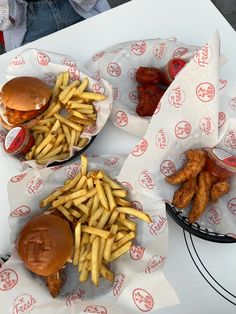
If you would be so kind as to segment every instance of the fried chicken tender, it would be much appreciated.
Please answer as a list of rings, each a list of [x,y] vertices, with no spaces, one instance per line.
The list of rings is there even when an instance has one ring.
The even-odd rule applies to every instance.
[[[51,295],[55,298],[60,292],[60,290],[63,284],[60,271],[54,273],[49,276],[45,276],[44,279],[46,280],[46,284],[49,290]]]
[[[179,189],[175,191],[172,203],[175,206],[180,209],[183,209],[189,205],[195,194],[197,190],[197,177],[195,177],[193,178],[188,180],[183,183]]]
[[[146,85],[138,86],[138,104],[136,110],[137,113],[141,116],[152,116],[154,113],[157,106],[165,91],[158,87],[153,84],[149,84],[151,85]]]
[[[223,195],[228,193],[230,190],[230,184],[226,181],[221,181],[214,184],[211,189],[211,200],[215,202],[216,201]]]
[[[208,203],[210,196],[211,186],[217,182],[217,178],[213,175],[207,171],[203,171],[199,174],[198,181],[198,189],[196,195],[194,199],[192,208],[189,215],[189,223],[193,223],[198,220],[204,211]]]
[[[170,183],[171,184],[179,184],[185,181],[195,177],[202,171],[205,165],[206,161],[206,152],[203,150],[198,149],[194,150],[190,150],[186,152],[187,161],[183,168],[182,168],[173,174],[173,175],[166,177],[166,181]]]

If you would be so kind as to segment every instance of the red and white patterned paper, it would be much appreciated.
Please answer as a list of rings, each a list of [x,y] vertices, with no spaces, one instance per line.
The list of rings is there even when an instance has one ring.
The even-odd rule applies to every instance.
[[[99,81],[93,78],[89,72],[81,65],[69,56],[59,54],[51,52],[34,49],[27,49],[20,54],[13,58],[6,71],[6,75],[8,80],[14,77],[21,76],[32,76],[37,77],[45,81],[46,84],[51,87],[55,84],[56,79],[56,75],[62,72],[69,71],[71,81],[78,79],[81,80],[85,77],[89,77],[89,83],[88,90],[102,93],[106,95],[106,99],[98,102],[94,101],[94,105],[97,112],[97,117],[96,124],[85,129],[81,135],[81,137],[87,137],[90,141],[93,135],[94,136],[98,134],[104,126],[111,112],[113,99],[113,94],[111,85],[107,81],[100,77]],[[75,152],[81,150],[75,147],[71,149],[70,156],[72,156]],[[33,167],[37,167],[35,161],[29,161],[26,163]],[[1,130],[0,137],[0,141],[4,138],[4,134]]]
[[[137,83],[135,79],[136,70],[141,66],[151,66],[163,69],[170,59],[180,57],[188,61],[193,57],[198,48],[191,45],[182,43],[174,39],[152,39],[135,41],[119,44],[97,53],[93,56],[86,66],[94,75],[98,81],[100,76],[112,84],[113,94],[114,99],[112,112],[110,118],[115,125],[123,130],[141,137],[144,136],[149,124],[151,117],[140,117],[136,112],[136,107],[138,102]],[[176,86],[168,91],[170,105],[177,107],[181,107],[184,100],[184,92]],[[203,68],[210,59],[210,57],[206,57],[206,51],[196,56],[196,61]]]

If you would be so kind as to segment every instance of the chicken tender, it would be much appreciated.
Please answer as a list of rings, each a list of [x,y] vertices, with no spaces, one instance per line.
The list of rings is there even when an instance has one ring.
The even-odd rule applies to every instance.
[[[179,189],[175,191],[172,203],[175,206],[180,209],[184,209],[185,208],[189,205],[193,198],[197,190],[197,177],[195,177],[193,178],[188,180],[183,183]]]
[[[192,208],[189,215],[189,223],[193,223],[198,220],[204,211],[208,203],[210,196],[211,186],[217,182],[217,178],[213,175],[207,171],[203,171],[199,174],[198,181],[198,189],[196,195],[194,199]]]
[[[223,195],[228,193],[230,190],[230,186],[228,182],[226,181],[221,181],[214,184],[211,189],[211,200],[215,202],[216,201]]]
[[[166,177],[166,181],[170,183],[171,184],[179,184],[185,181],[195,177],[202,171],[205,165],[206,161],[206,152],[202,150],[198,149],[194,150],[190,150],[186,152],[187,161],[183,168],[174,173],[173,175]]]
[[[163,76],[162,72],[158,69],[153,67],[139,67],[137,71],[136,72],[136,78],[137,82],[146,84],[153,83],[158,83],[162,81]]]
[[[61,277],[61,272],[59,271],[55,273],[54,273],[49,276],[45,276],[44,279],[46,280],[46,284],[49,290],[51,295],[55,298],[60,292],[60,290],[63,284],[63,281]]]

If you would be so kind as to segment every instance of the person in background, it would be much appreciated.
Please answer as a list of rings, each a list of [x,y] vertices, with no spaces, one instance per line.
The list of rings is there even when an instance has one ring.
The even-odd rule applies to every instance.
[[[64,28],[88,18],[110,9],[111,8],[109,4],[106,0],[0,0],[0,31],[3,31],[6,52],[18,47]]]

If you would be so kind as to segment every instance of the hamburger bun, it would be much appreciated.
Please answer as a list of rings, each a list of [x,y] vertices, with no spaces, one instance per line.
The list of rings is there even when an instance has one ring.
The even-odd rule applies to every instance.
[[[1,96],[2,102],[5,107],[16,110],[23,111],[38,110],[42,107],[46,105],[49,100],[51,96],[51,89],[47,86],[45,82],[37,78],[33,77],[21,76],[23,77],[18,77],[14,78],[9,81],[2,87]]]
[[[73,249],[73,236],[68,222],[59,216],[42,214],[34,217],[29,221],[26,224],[19,234],[17,245],[17,250],[20,257],[28,269],[37,274],[43,276],[48,276],[60,270],[72,255]]]

